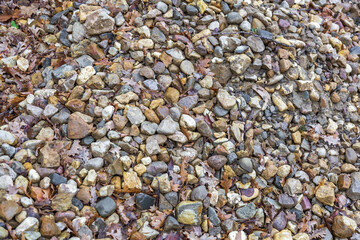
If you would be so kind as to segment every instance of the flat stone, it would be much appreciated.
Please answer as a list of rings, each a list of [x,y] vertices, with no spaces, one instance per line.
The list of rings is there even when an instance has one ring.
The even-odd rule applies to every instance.
[[[135,124],[136,125],[141,124],[144,120],[145,122],[145,117],[140,108],[136,107],[128,107],[126,116],[129,120],[131,124]]]
[[[22,208],[14,201],[3,201],[0,205],[0,217],[6,220],[6,221],[10,221],[13,217],[21,212]]]
[[[188,225],[200,225],[201,223],[201,213],[202,215],[203,206],[201,202],[197,201],[182,201],[177,205],[176,209],[176,213],[177,219],[180,223]]]
[[[247,44],[251,49],[253,51],[257,53],[263,52],[265,50],[265,46],[261,38],[256,36],[255,36],[252,35],[247,38]]]
[[[110,216],[111,214],[115,212],[116,208],[116,204],[114,200],[113,199],[109,197],[105,197],[105,198],[101,200],[98,202],[97,203],[95,207],[100,216],[105,218],[106,217]]]
[[[179,124],[173,120],[170,116],[167,116],[166,118],[161,121],[157,130],[157,131],[159,134],[170,135],[175,133],[175,131],[180,129]]]
[[[71,114],[69,117],[68,128],[68,137],[71,139],[81,139],[85,137],[90,133],[92,129],[92,125],[89,124],[84,121],[79,115],[75,114]]]
[[[321,202],[326,205],[332,206],[334,205],[335,197],[335,193],[333,188],[329,186],[323,185],[325,186],[320,186],[317,190],[315,195],[317,199]]]
[[[99,9],[92,12],[92,13],[87,16],[86,21],[84,25],[88,34],[91,35],[104,33],[112,31],[114,29],[115,21],[112,17],[110,17],[105,9]]]
[[[354,233],[357,228],[357,223],[352,219],[346,216],[337,215],[334,219],[333,222],[332,229],[335,235],[340,238],[350,238]]]
[[[40,220],[41,222],[40,232],[42,236],[50,238],[51,237],[59,235],[61,232],[55,222],[54,217],[53,215],[44,215],[46,216],[42,216]]]
[[[141,193],[140,193],[136,195],[136,205],[139,209],[144,210],[148,209],[155,204],[155,198],[147,194]]]
[[[250,65],[251,64],[251,60],[248,56],[244,54],[239,54],[241,55],[233,55],[227,58],[230,63],[230,66],[231,70],[235,72],[236,74],[240,75],[244,73]]]
[[[256,207],[254,203],[249,203],[244,206],[237,209],[236,212],[236,216],[241,220],[246,220],[251,218],[255,215],[256,211]]]
[[[211,156],[207,161],[210,167],[214,168],[215,170],[219,170],[226,164],[227,160],[227,158],[225,156],[221,155],[213,155],[215,156]]]
[[[181,71],[186,74],[188,75],[192,75],[195,70],[193,65],[192,62],[189,61],[189,60],[185,60],[181,62],[180,67]]]

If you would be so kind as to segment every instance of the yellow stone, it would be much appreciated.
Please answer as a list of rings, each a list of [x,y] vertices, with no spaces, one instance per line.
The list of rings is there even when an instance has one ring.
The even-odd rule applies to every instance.
[[[274,93],[272,96],[272,100],[273,102],[278,108],[280,112],[285,111],[289,108],[288,107],[284,101],[283,101],[281,97],[278,93]]]
[[[25,169],[29,171],[31,169],[33,169],[33,167],[31,163],[27,162],[22,165],[26,168]]]
[[[309,238],[308,234],[304,233],[300,233],[296,234],[293,238],[295,240],[310,240],[310,236]]]
[[[292,236],[291,232],[289,230],[285,229],[286,230],[283,230],[279,232],[274,235],[274,240],[291,240],[293,239]]]
[[[323,185],[318,188],[315,195],[318,200],[324,204],[331,206],[333,206],[334,205],[335,197],[334,189],[333,188],[329,186]]]
[[[225,173],[226,173],[228,177],[234,177],[237,175],[235,173],[231,167],[232,166],[226,165],[224,167]]]
[[[31,78],[31,82],[33,86],[36,86],[43,82],[43,78],[41,73],[42,72],[38,71],[34,73]]]
[[[292,138],[295,144],[301,144],[301,133],[299,131],[295,131],[297,132],[292,133]]]
[[[198,0],[197,3],[197,5],[199,8],[202,15],[206,10],[208,7],[206,3],[202,0]]]
[[[124,172],[124,180],[123,185],[122,185],[124,189],[131,190],[141,190],[142,186],[141,179],[140,181],[139,177],[138,177],[136,172]]]
[[[121,178],[118,176],[114,176],[111,180],[111,184],[114,185],[115,191],[116,192],[120,192],[121,190]]]
[[[279,36],[281,37],[276,38],[276,42],[277,41],[284,44],[288,45],[292,45],[291,42],[284,38],[285,37]]]

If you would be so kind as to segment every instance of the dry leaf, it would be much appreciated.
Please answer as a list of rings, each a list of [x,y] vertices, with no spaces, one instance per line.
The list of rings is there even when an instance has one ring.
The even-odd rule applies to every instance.
[[[186,158],[181,162],[180,169],[180,177],[182,184],[186,184],[184,183],[186,182],[188,173],[186,169],[188,164],[186,160]]]
[[[39,4],[33,3],[32,5],[28,6],[20,6],[20,11],[22,16],[28,18],[26,17],[31,17],[32,14],[36,14],[38,11]]]
[[[270,100],[270,95],[265,89],[258,85],[253,85],[252,89],[261,96],[264,101],[264,103],[262,107],[262,110],[265,110],[267,107]]]
[[[39,187],[31,186],[30,191],[30,195],[35,201],[40,202],[46,200],[48,200],[50,197],[50,188],[46,189],[43,189]]]
[[[155,213],[156,214],[152,217],[151,218],[152,222],[151,220],[150,224],[153,228],[157,230],[161,230],[161,227],[166,219],[167,216],[168,215],[160,211],[156,210]]]
[[[225,189],[225,194],[227,194],[231,186],[232,186],[232,182],[233,182],[231,178],[229,178],[229,175],[228,177],[227,172],[225,172],[223,176],[223,180],[220,181],[220,185]]]

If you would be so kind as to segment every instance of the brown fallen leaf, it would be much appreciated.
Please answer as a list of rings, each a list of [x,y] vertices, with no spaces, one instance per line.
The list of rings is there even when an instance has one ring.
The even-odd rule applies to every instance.
[[[227,174],[227,172],[225,172],[223,176],[223,178],[220,182],[220,185],[224,188],[225,192],[225,194],[227,194],[229,190],[232,185],[233,181],[232,180]]]

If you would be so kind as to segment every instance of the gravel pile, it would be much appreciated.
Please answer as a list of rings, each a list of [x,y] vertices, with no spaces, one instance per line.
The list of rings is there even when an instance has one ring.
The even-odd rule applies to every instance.
[[[360,69],[359,64],[360,6],[356,1],[262,0],[181,0],[36,1],[22,0],[2,2],[0,11],[0,239],[62,239],[79,240],[102,239],[158,239],[165,240],[188,239],[269,240],[360,239],[360,128]]]

